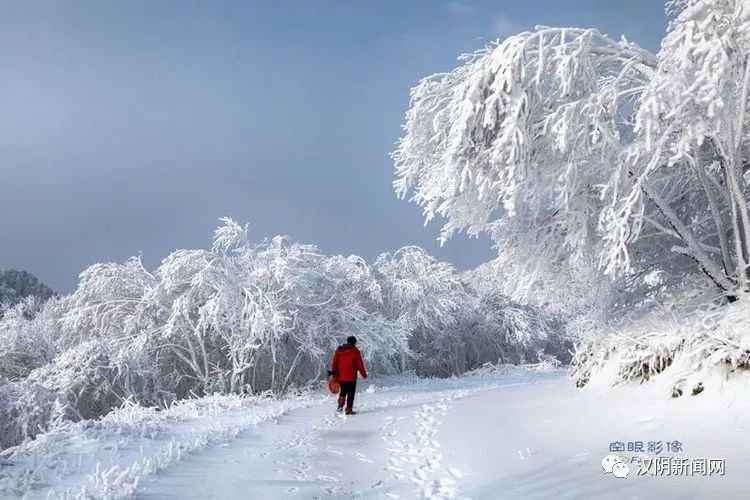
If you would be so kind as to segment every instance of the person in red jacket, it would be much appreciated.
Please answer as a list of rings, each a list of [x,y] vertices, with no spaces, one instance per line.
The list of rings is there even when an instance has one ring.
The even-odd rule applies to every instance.
[[[359,372],[364,379],[368,377],[360,352],[356,347],[357,339],[353,336],[347,337],[347,343],[338,347],[335,352],[331,363],[331,367],[328,373],[339,381],[340,387],[340,391],[338,399],[338,411],[342,411],[346,402],[346,409],[345,414],[352,415],[357,413],[353,411],[353,405],[356,389],[357,373]]]

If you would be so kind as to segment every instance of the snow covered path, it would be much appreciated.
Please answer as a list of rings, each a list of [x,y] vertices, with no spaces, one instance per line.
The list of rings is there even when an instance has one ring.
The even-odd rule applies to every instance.
[[[670,400],[654,388],[631,387],[596,395],[596,391],[578,392],[563,373],[508,375],[498,380],[474,379],[422,382],[360,392],[356,406],[362,412],[350,418],[332,415],[334,401],[290,412],[272,424],[264,424],[227,445],[188,459],[140,484],[139,498],[205,498],[219,495],[224,498],[607,498],[706,498],[722,493],[738,499],[744,494],[742,457],[749,456],[750,449],[740,430],[750,421],[739,411],[720,411],[696,399]],[[600,464],[612,441],[680,441],[684,444],[686,457],[724,457],[728,463],[726,476],[700,477],[661,477],[632,475],[624,480],[603,473]]]
[[[483,384],[473,387],[454,381],[435,381],[414,386],[400,386],[358,394],[355,406],[359,413],[353,417],[334,414],[335,399],[331,398],[327,403],[295,411],[241,435],[229,445],[208,451],[185,461],[142,483],[139,494],[143,498],[208,498],[221,488],[223,498],[275,498],[294,493],[301,498],[362,496],[367,497],[412,498],[420,491],[427,495],[448,496],[453,494],[457,480],[464,476],[463,472],[443,461],[437,435],[442,417],[464,398],[486,389]],[[530,384],[531,380],[511,383]],[[206,478],[196,483],[196,477]]]
[[[52,440],[67,445],[43,448],[69,471],[59,477],[46,473],[27,492],[29,498],[72,497],[134,496],[142,499],[255,498],[463,498],[486,499],[545,498],[662,499],[745,497],[745,459],[750,453],[743,431],[750,428],[750,409],[744,384],[718,394],[670,399],[662,385],[622,387],[611,391],[577,391],[564,373],[520,373],[441,380],[394,379],[362,382],[355,406],[361,413],[350,418],[334,414],[335,401],[331,395],[229,408],[162,425],[153,437],[134,438],[127,444],[112,430],[97,438],[100,448],[96,452],[77,434]],[[681,441],[685,457],[725,458],[725,476],[638,476],[634,465],[628,478],[622,480],[603,473],[600,464],[612,441]],[[23,460],[17,460],[4,469],[25,477]],[[152,462],[155,454],[165,457],[155,468],[137,465]],[[37,453],[32,464],[38,474]],[[78,440],[89,446],[77,449]],[[184,446],[192,440],[201,446]],[[121,473],[125,479],[109,480]],[[214,437],[196,439],[195,435]]]

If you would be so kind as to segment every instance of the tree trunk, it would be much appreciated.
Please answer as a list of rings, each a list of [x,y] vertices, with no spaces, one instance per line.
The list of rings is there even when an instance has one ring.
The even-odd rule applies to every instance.
[[[729,250],[729,244],[727,238],[727,233],[724,227],[724,223],[721,217],[719,206],[712,188],[707,179],[705,173],[701,167],[693,165],[694,169],[706,195],[719,241],[724,271],[727,275],[731,274],[734,268]]]
[[[690,230],[682,223],[677,215],[674,211],[658,194],[645,184],[641,184],[641,189],[648,199],[656,206],[667,222],[677,234],[686,246],[684,253],[690,256],[696,261],[707,276],[723,291],[728,291],[733,289],[734,285],[730,279],[721,270],[702,247]]]

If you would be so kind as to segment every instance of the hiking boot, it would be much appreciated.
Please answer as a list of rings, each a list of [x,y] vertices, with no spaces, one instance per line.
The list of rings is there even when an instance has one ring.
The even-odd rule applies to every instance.
[[[343,405],[339,405],[337,408],[337,412],[342,412],[344,410],[344,406]]]
[[[348,415],[353,415],[357,413],[350,408],[346,408],[345,414]]]

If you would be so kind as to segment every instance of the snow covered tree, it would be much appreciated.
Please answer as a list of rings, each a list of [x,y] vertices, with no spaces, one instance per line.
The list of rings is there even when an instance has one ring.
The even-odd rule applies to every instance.
[[[360,340],[359,344],[371,370],[377,373],[395,373],[398,368],[396,362],[404,352],[408,352],[408,342],[409,332],[400,321],[387,317],[382,310],[382,290],[374,272],[362,258],[355,256],[332,256],[323,258],[316,264],[306,267],[303,284],[298,289],[298,297],[295,317],[301,350],[313,359],[322,360],[314,364],[317,371],[313,374],[315,378],[326,371],[332,350],[348,336],[353,334]]]
[[[381,288],[383,313],[385,317],[401,325],[409,334],[410,351],[418,355],[427,351],[427,344],[431,342],[451,342],[447,339],[440,338],[447,333],[447,326],[455,324],[456,316],[463,297],[463,285],[459,275],[451,265],[440,261],[429,255],[422,248],[412,246],[401,249],[392,254],[383,254],[378,257],[373,265],[373,272]],[[406,350],[401,353],[401,370],[408,368],[407,359],[411,353]]]
[[[748,289],[750,220],[748,215],[745,173],[748,168],[747,104],[750,81],[750,5],[744,0],[681,0],[671,3],[677,12],[657,57],[658,66],[640,96],[635,111],[634,130],[638,138],[625,152],[626,156],[613,179],[612,205],[602,220],[608,230],[609,252],[607,259],[611,267],[628,265],[627,242],[640,237],[646,204],[655,206],[663,222],[649,224],[676,244],[673,251],[687,255],[723,290]]]
[[[11,306],[30,296],[38,298],[42,300],[46,300],[54,295],[54,291],[44,284],[39,281],[35,276],[25,271],[20,271],[9,269],[0,269],[0,306]],[[1,316],[3,311],[0,311]]]
[[[744,176],[748,159],[746,131],[750,45],[748,7],[746,0],[683,0],[669,3],[674,15],[660,52],[656,56],[625,40],[616,41],[592,29],[539,27],[461,58],[464,64],[450,72],[425,78],[413,89],[402,138],[393,154],[396,170],[395,191],[423,206],[427,220],[439,215],[446,219],[441,238],[445,240],[459,230],[490,233],[501,251],[515,254],[521,267],[552,267],[566,261],[594,256],[605,273],[625,288],[651,272],[662,272],[663,281],[676,288],[700,274],[725,293],[748,289],[748,233],[747,196]]]
[[[436,260],[420,247],[409,246],[401,249],[392,254],[381,254],[373,265],[374,273],[381,289],[384,312],[391,320],[408,322],[412,328],[437,329],[442,325],[449,324],[453,321],[453,314],[458,307],[463,285],[458,274],[450,264]]]
[[[12,307],[0,321],[0,429],[8,438],[0,442],[7,445],[32,436],[56,419],[85,419],[100,416],[125,403],[162,407],[177,400],[217,393],[281,393],[324,378],[332,351],[349,335],[357,336],[370,372],[377,375],[412,370],[428,376],[456,375],[485,363],[536,361],[551,338],[544,317],[497,294],[478,293],[453,267],[430,256],[422,248],[408,247],[379,257],[372,266],[357,256],[325,256],[314,246],[296,243],[282,236],[254,243],[248,236],[248,229],[225,217],[216,232],[210,249],[178,250],[168,255],[154,271],[147,270],[138,257],[119,263],[94,264],[82,273],[75,293],[43,302],[30,298]]]

